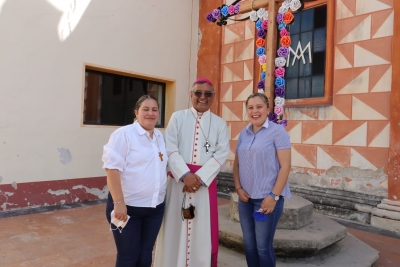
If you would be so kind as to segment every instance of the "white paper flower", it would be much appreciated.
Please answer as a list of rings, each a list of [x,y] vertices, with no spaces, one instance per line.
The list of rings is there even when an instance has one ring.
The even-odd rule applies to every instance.
[[[264,93],[264,90],[262,89],[258,89],[258,93]]]
[[[292,2],[290,4],[290,8],[292,11],[296,11],[301,7],[301,3],[300,0],[292,0]]]
[[[284,106],[285,100],[284,98],[280,97],[276,97],[274,101],[275,102],[275,106],[276,105]]]
[[[259,17],[261,20],[265,12],[265,8],[260,8],[257,12],[258,19]]]
[[[282,4],[282,6],[284,6],[288,8],[290,7],[290,4],[292,0],[285,0]]]
[[[282,14],[286,14],[284,13],[288,12],[289,8],[282,5],[279,9],[278,12],[278,13]]]
[[[277,57],[275,60],[275,66],[278,67],[284,67],[286,64],[286,59],[283,57]]]
[[[264,13],[262,18],[264,19],[262,20],[268,20],[269,14],[267,9],[265,12],[266,13]]]
[[[258,16],[256,11],[252,11],[250,14],[250,19],[254,22],[256,22],[258,20]]]

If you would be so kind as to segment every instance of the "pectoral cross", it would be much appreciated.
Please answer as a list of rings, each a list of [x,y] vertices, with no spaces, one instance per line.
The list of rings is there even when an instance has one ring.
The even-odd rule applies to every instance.
[[[163,154],[160,152],[159,151],[159,156],[161,160],[162,162],[163,160]]]
[[[208,155],[209,150],[209,146],[210,147],[212,146],[210,145],[208,140],[206,140],[206,143],[202,146],[206,148],[206,152]]]

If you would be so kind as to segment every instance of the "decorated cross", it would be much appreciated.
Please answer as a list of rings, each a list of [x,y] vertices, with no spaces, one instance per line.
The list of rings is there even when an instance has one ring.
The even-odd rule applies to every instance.
[[[239,19],[239,21],[250,19],[255,22],[258,31],[256,44],[257,48],[256,52],[262,71],[257,86],[259,93],[264,93],[269,99],[269,106],[273,107],[273,111],[268,115],[269,120],[287,126],[287,121],[284,117],[284,111],[283,107],[285,102],[285,67],[289,58],[291,41],[290,34],[287,26],[293,22],[294,16],[292,12],[303,10],[305,0],[250,0],[246,1],[236,0],[230,6],[224,5],[215,9],[207,15],[208,22],[214,22],[219,26],[223,26],[227,24],[227,19],[238,14],[243,14],[251,11],[249,17]],[[280,45],[279,49],[277,46],[278,31],[279,31]]]

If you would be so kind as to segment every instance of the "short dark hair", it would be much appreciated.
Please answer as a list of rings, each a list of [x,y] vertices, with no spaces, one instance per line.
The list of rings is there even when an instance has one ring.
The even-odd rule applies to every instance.
[[[260,97],[266,105],[268,109],[269,107],[269,102],[268,98],[265,94],[261,93],[254,93],[250,95],[247,99],[245,103],[246,105],[246,109],[248,104],[249,99],[257,97]]]
[[[157,99],[153,96],[146,94],[148,95],[144,95],[139,98],[135,105],[134,110],[139,110],[139,107],[140,109],[142,103],[147,99],[152,99],[156,101],[158,107],[159,109],[159,104]]]

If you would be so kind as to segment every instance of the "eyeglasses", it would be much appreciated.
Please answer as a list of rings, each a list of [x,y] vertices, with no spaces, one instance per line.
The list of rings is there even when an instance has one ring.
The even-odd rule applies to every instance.
[[[214,92],[205,91],[207,92],[198,91],[194,91],[196,92],[193,92],[196,97],[201,97],[204,93],[204,96],[208,98],[212,97],[213,93]]]

